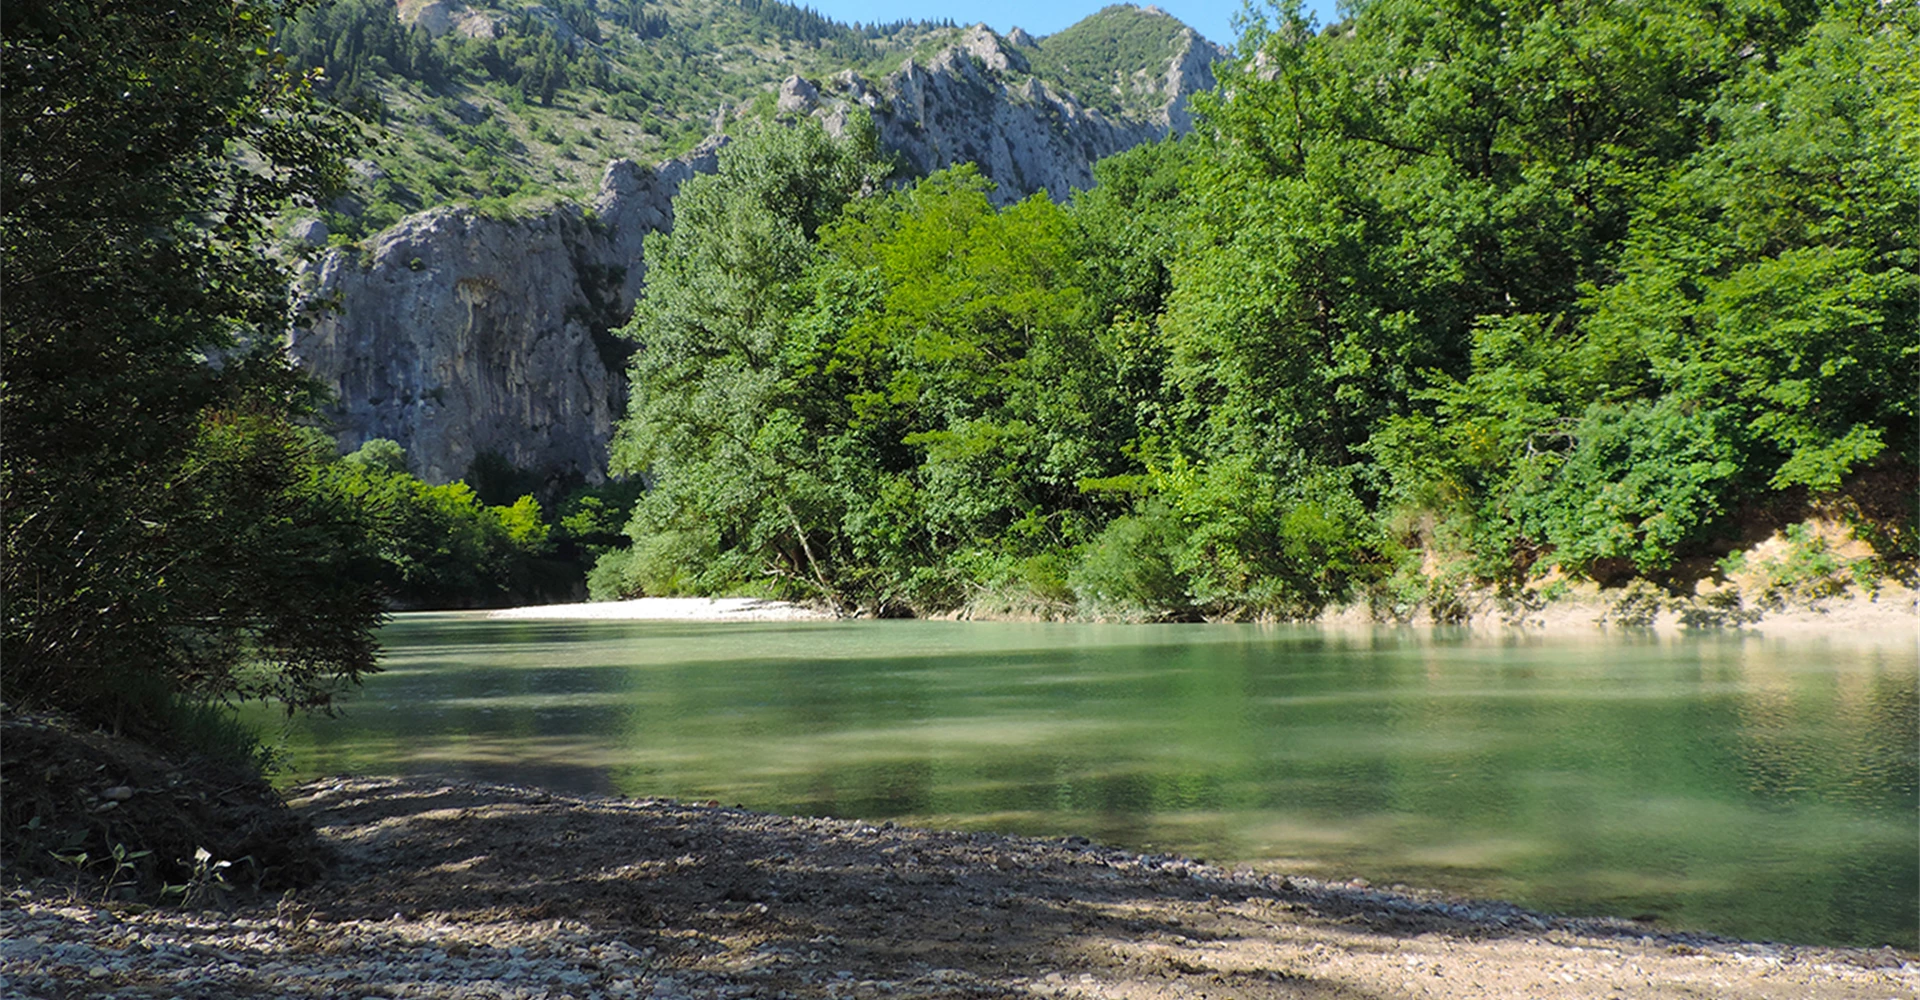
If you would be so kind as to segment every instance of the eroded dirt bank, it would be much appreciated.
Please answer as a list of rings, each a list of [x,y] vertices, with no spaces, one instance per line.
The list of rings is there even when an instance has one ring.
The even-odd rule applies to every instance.
[[[108,910],[17,889],[0,912],[0,971],[8,996],[586,997],[1489,997],[1888,998],[1920,995],[1920,958],[1903,952],[1786,947],[1651,932],[1632,923],[1552,918],[1506,906],[1227,871],[1174,858],[1134,855],[1082,842],[934,832],[840,821],[786,818],[703,805],[578,797],[459,781],[355,778],[317,781],[294,789],[294,803],[339,855],[327,878],[282,900],[224,913]]]

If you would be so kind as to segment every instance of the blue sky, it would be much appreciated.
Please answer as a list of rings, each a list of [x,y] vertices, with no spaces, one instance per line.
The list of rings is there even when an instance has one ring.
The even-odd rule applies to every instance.
[[[907,4],[874,0],[788,0],[798,6],[811,7],[826,16],[842,22],[883,22],[897,20],[950,18],[959,25],[983,22],[1003,34],[1016,25],[1037,36],[1055,32],[1094,12],[1114,0],[920,0]],[[1230,46],[1237,38],[1231,27],[1232,17],[1242,9],[1241,0],[1152,0],[1157,5],[1217,43]],[[1325,23],[1333,18],[1334,0],[1308,0],[1308,6]]]

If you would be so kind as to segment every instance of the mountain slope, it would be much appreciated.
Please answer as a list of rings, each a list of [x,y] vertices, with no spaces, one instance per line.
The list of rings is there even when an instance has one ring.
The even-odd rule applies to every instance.
[[[292,340],[292,351],[337,397],[330,415],[343,448],[382,436],[407,447],[411,471],[434,482],[456,478],[486,455],[560,482],[601,477],[612,423],[623,404],[625,346],[606,332],[624,322],[642,288],[644,236],[671,225],[671,199],[686,176],[712,166],[713,143],[660,159],[742,118],[818,116],[832,129],[863,108],[909,176],[976,161],[1005,202],[1044,190],[1057,199],[1089,185],[1094,160],[1186,127],[1185,97],[1212,86],[1211,61],[1225,54],[1167,16],[1126,7],[1102,10],[1095,27],[1069,31],[1050,57],[1050,39],[1004,38],[988,30],[919,23],[855,28],[765,0],[563,0],[554,7],[511,2],[343,0],[288,32],[301,58],[327,64],[337,98],[362,100],[386,124],[347,198],[289,231],[312,243],[337,243],[304,273],[303,295],[331,305]],[[1112,81],[1102,111],[1034,63],[1072,64],[1073,53],[1098,51],[1083,77]],[[1117,31],[1153,44],[1098,44],[1099,35]],[[1156,60],[1134,68],[1128,61],[1144,50]]]
[[[782,81],[798,76],[831,90],[830,80],[849,71],[862,81],[884,81],[907,67],[922,71],[956,46],[981,56],[980,31],[928,22],[849,26],[770,0],[414,0],[334,0],[284,28],[281,39],[298,64],[323,71],[323,88],[337,101],[367,114],[373,146],[359,166],[352,193],[323,214],[330,232],[349,239],[366,236],[412,212],[453,203],[475,204],[496,216],[558,199],[590,199],[606,161],[625,157],[648,163],[680,155],[739,118],[775,115]],[[1225,54],[1169,16],[1125,6],[1111,7],[1053,37],[995,46],[1010,54],[984,63],[1012,89],[1029,81],[1069,115],[1070,130],[1092,109],[1120,129],[1185,127],[1184,94],[1211,86],[1210,62]],[[951,158],[946,148],[913,159],[921,168]],[[1061,197],[1066,190],[1051,186],[1014,184],[1020,196],[1045,186]]]
[[[1226,58],[1227,53],[1173,17],[1153,7],[1141,8],[1121,3],[1103,9],[1057,33],[1030,42],[1029,62],[1035,72],[1107,116],[1158,120],[1184,130],[1191,123],[1185,112],[1184,96],[1192,91],[1190,82],[1203,75],[1211,81],[1211,63]]]

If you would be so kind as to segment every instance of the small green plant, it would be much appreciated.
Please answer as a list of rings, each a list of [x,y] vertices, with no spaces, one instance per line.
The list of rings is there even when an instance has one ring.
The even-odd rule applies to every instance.
[[[164,885],[161,892],[163,898],[172,897],[184,908],[197,908],[212,904],[225,904],[233,888],[225,876],[225,871],[233,866],[233,862],[215,859],[206,848],[200,847],[195,850],[193,869],[184,883]]]
[[[91,867],[110,864],[111,870],[108,875],[100,897],[102,902],[110,900],[123,889],[129,889],[137,884],[136,862],[151,855],[151,850],[130,850],[124,844],[114,843],[107,857],[94,858],[87,851],[59,852],[50,852],[56,860],[83,872]]]
[[[1457,567],[1427,566],[1417,550],[1405,554],[1392,574],[1369,582],[1363,590],[1370,614],[1375,621],[1404,625],[1413,624],[1423,619],[1434,625],[1466,624],[1471,621],[1477,609],[1486,602],[1487,595],[1470,574]],[[1503,591],[1493,598],[1504,609],[1511,612],[1513,600]],[[1527,610],[1523,608],[1516,613],[1523,615]]]
[[[1690,629],[1739,627],[1760,621],[1764,613],[1759,609],[1746,607],[1741,594],[1737,589],[1730,588],[1696,598],[1679,608],[1679,620],[1683,627]]]
[[[1495,600],[1502,621],[1508,625],[1522,625],[1564,596],[1570,588],[1567,580],[1554,580],[1538,586],[1529,586],[1522,583],[1509,581],[1502,582],[1497,589]]]
[[[1848,559],[1835,552],[1827,538],[1805,523],[1787,526],[1780,537],[1783,545],[1770,544],[1754,550],[1733,553],[1719,562],[1719,568],[1728,577],[1743,578],[1759,605],[1777,610],[1791,604],[1810,605],[1845,594],[1850,586],[1870,587],[1876,576],[1872,558]]]
[[[1667,603],[1657,588],[1643,580],[1635,580],[1626,588],[1625,593],[1610,606],[1602,617],[1602,623],[1632,628],[1651,627]]]

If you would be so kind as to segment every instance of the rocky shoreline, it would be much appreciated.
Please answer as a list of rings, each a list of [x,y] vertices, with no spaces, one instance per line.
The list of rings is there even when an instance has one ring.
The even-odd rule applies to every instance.
[[[1907,952],[1770,945],[1653,930],[1630,922],[1547,916],[1504,904],[1218,868],[1175,857],[1128,854],[1076,839],[1041,840],[768,815],[704,804],[566,796],[533,789],[427,778],[330,778],[294,788],[291,803],[334,855],[327,877],[301,890],[221,911],[101,904],[71,893],[17,884],[0,904],[0,992],[9,997],[619,998],[1110,997],[1747,997],[1884,998],[1920,995],[1920,956]]]

